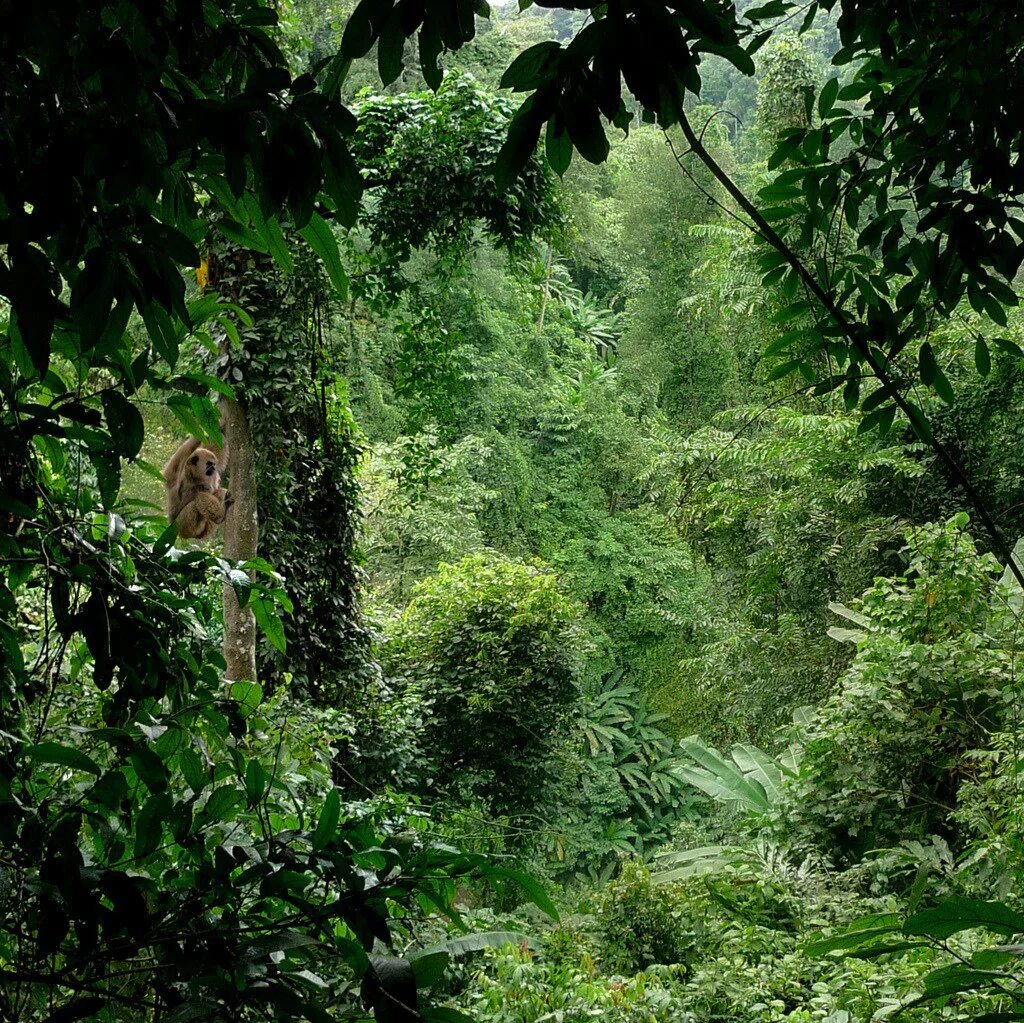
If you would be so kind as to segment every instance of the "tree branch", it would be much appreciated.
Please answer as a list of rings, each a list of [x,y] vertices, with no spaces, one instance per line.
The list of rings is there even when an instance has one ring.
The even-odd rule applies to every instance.
[[[852,322],[796,254],[705,148],[684,114],[679,123],[691,151],[701,160],[741,209],[750,219],[763,239],[785,258],[807,290],[815,297],[891,397],[895,405],[906,415],[913,427],[920,414],[901,394],[895,382]],[[988,509],[982,496],[955,458],[929,431],[927,442],[955,481],[961,486],[989,535],[996,552],[1004,562],[1024,590],[1024,573],[1013,558],[1012,551]]]

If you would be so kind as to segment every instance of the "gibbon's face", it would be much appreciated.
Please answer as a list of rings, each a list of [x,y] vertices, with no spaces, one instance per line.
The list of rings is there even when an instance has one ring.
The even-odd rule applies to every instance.
[[[215,454],[207,448],[197,448],[190,458],[189,463],[190,474],[199,482],[205,483],[216,489],[219,484],[219,475],[217,471],[217,463]]]

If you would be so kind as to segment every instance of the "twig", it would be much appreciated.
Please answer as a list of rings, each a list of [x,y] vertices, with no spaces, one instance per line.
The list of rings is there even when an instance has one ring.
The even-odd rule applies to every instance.
[[[895,382],[856,327],[795,253],[706,149],[683,113],[680,119],[680,125],[690,149],[705,165],[756,227],[756,232],[782,256],[851,344],[853,348],[890,395],[894,404],[905,414],[913,426],[920,417],[899,390]],[[1015,562],[1010,548],[988,509],[982,496],[951,453],[929,432],[927,442],[965,493],[991,538],[993,546],[1023,589],[1024,572]]]

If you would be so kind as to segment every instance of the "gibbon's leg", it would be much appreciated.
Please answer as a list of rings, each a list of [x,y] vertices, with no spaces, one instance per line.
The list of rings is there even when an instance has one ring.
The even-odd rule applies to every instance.
[[[221,489],[216,492],[201,491],[183,506],[174,520],[177,525],[179,537],[186,539],[190,538],[205,539],[211,535],[224,518],[224,496],[227,492]]]
[[[178,536],[183,539],[202,538],[206,523],[195,502],[191,501],[183,506],[174,520],[178,530]]]

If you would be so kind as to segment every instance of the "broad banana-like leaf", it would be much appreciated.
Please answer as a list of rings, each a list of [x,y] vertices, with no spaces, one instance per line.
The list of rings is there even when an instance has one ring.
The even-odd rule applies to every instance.
[[[871,622],[869,618],[863,614],[855,611],[838,602],[832,601],[827,605],[830,611],[850,621],[864,629],[870,628]]]
[[[779,800],[785,778],[796,776],[796,753],[792,750],[789,759],[782,761],[774,760],[758,748],[748,744],[737,744],[731,751],[731,762],[694,736],[681,741],[680,746],[687,755],[700,766],[694,767],[683,764],[675,772],[690,784],[716,799],[736,803],[750,810],[765,811]]]
[[[1009,590],[1007,601],[1012,610],[1020,610],[1024,605],[1024,593],[1008,565],[1000,580],[1001,585]],[[1015,543],[1011,557],[1018,567],[1024,568],[1024,536]]]
[[[725,863],[725,846],[706,846],[679,852],[673,852],[657,858],[664,861],[666,868],[651,873],[651,881],[656,884],[668,883],[706,872]]]
[[[693,736],[680,740],[680,746],[687,755],[699,765],[714,776],[724,780],[729,780],[740,786],[744,780],[742,772],[734,765],[730,763],[715,750],[707,746],[696,736]]]
[[[851,643],[855,645],[863,640],[867,635],[864,631],[847,629],[835,626],[827,628],[827,635],[838,642]]]
[[[690,784],[716,799],[725,802],[735,802],[751,810],[763,811],[769,808],[767,796],[764,790],[740,777],[732,776],[725,780],[716,777],[709,772],[680,766],[677,773]]]
[[[456,957],[488,948],[498,948],[506,944],[525,945],[536,948],[536,941],[524,933],[513,931],[491,931],[489,932],[479,932],[448,940],[426,948],[412,952],[407,957],[412,961],[435,954],[444,953],[451,957]]]
[[[766,791],[770,800],[775,803],[781,795],[782,786],[787,775],[796,776],[779,762],[772,759],[757,747],[742,743],[734,746],[731,752],[733,759],[748,778],[759,781]]]
[[[792,720],[795,725],[799,727],[806,727],[811,723],[814,713],[814,707],[804,705],[793,710],[792,716]]]

